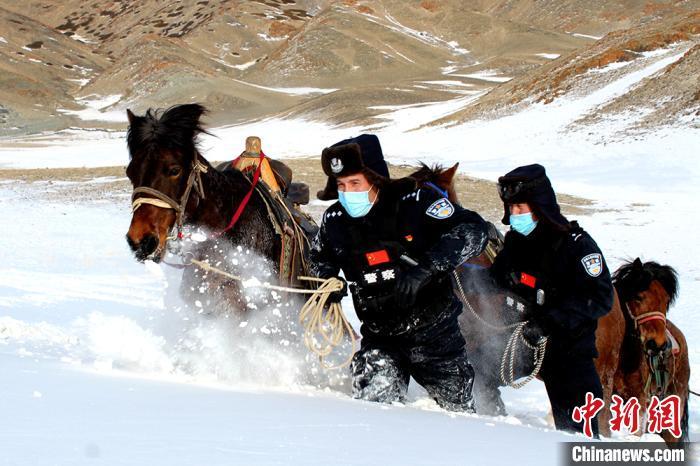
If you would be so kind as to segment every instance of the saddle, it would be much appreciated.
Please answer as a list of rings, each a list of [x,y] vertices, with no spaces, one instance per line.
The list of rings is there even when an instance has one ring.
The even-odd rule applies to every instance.
[[[279,275],[280,283],[295,284],[297,275],[307,273],[306,257],[310,246],[310,240],[318,232],[318,227],[311,217],[299,209],[301,205],[306,205],[309,201],[309,187],[305,183],[292,183],[292,170],[282,162],[269,158],[261,152],[259,138],[249,137],[246,142],[246,150],[237,158],[232,161],[223,163],[216,167],[220,171],[235,169],[245,173],[251,183],[254,174],[260,164],[260,178],[255,188],[265,203],[272,224],[282,243],[279,262]]]

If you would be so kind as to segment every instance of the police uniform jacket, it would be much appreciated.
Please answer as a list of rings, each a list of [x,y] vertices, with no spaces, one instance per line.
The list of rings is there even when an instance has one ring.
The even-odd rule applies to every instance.
[[[351,218],[339,202],[329,207],[323,217],[319,232],[314,240],[310,254],[312,273],[325,278],[338,275],[341,268],[349,285],[358,318],[363,322],[362,332],[382,336],[407,334],[459,313],[462,307],[454,296],[450,274],[454,268],[469,258],[481,253],[487,241],[486,224],[478,214],[453,204],[436,190],[427,187],[418,189],[397,188],[391,184],[381,190],[377,200],[367,215],[359,218]],[[395,287],[397,278],[408,269],[417,265],[433,272],[430,281],[419,292],[415,305],[402,309],[396,305]]]
[[[530,312],[537,314],[550,336],[549,351],[561,356],[572,355],[597,356],[595,345],[595,333],[598,319],[610,311],[613,301],[613,287],[609,271],[603,255],[595,242],[576,222],[571,222],[571,231],[561,231],[540,220],[534,231],[526,236],[511,230],[506,234],[504,248],[496,258],[491,270],[492,275],[500,285],[508,287],[527,303]]]

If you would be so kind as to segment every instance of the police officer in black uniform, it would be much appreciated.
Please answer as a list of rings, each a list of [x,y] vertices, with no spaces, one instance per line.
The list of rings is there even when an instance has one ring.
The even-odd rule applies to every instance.
[[[311,269],[317,276],[325,278],[336,276],[342,270],[349,285],[357,315],[361,321],[362,346],[352,359],[353,394],[355,398],[381,402],[402,401],[411,376],[428,391],[441,407],[455,411],[474,412],[472,397],[473,369],[469,363],[457,320],[462,305],[454,296],[450,274],[454,268],[472,256],[480,254],[486,243],[486,224],[479,215],[453,204],[435,188],[417,188],[413,179],[390,180],[376,135],[364,135],[323,150],[322,168],[337,186],[340,200],[327,209],[311,251]],[[344,291],[330,296],[336,303],[343,297]],[[334,194],[325,192],[318,197],[328,197]]]
[[[549,337],[545,358],[540,374],[545,383],[557,429],[581,432],[583,425],[573,421],[572,414],[575,407],[584,405],[587,391],[602,398],[602,386],[593,361],[596,356],[595,335],[598,319],[610,311],[613,301],[613,288],[609,271],[602,254],[594,240],[575,222],[570,222],[562,215],[549,179],[543,166],[536,164],[517,168],[499,179],[499,193],[504,205],[503,223],[512,227],[506,235],[504,247],[495,260],[491,272],[496,282],[511,289],[528,304],[525,318],[530,321],[524,330],[524,337],[533,345],[543,336]],[[598,435],[597,419],[593,424],[594,435]]]

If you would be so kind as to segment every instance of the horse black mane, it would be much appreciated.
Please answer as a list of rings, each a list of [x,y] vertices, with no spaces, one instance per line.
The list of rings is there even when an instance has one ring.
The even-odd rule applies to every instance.
[[[440,175],[447,170],[443,166],[439,164],[435,164],[430,166],[422,162],[420,163],[421,167],[409,176],[420,182],[433,182]]]
[[[613,282],[620,296],[621,301],[626,302],[632,299],[639,293],[648,289],[652,281],[656,280],[659,281],[669,297],[669,305],[674,303],[678,294],[678,281],[677,272],[670,266],[651,261],[643,263],[638,258],[620,267],[613,275]]]
[[[199,121],[200,117],[207,112],[205,107],[196,103],[173,106],[167,109],[148,109],[144,116],[135,116],[129,112],[130,122],[127,134],[127,144],[131,158],[140,155],[147,155],[155,153],[159,150],[170,149],[182,155],[191,161],[197,150],[197,136],[201,133],[210,134],[204,129]]]

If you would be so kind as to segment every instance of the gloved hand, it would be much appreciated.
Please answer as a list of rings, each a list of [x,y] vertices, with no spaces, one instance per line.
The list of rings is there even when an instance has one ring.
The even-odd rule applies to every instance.
[[[522,335],[525,340],[533,346],[538,344],[540,338],[549,336],[551,332],[551,328],[546,319],[543,312],[530,312],[527,317],[528,322],[523,329]]]
[[[335,291],[329,294],[326,302],[329,304],[339,303],[347,294],[347,288],[348,290],[347,281],[342,277],[337,276],[336,278],[342,282],[343,286],[341,290]]]
[[[401,307],[409,307],[415,304],[420,289],[428,283],[432,276],[432,272],[421,266],[415,266],[410,268],[401,270],[398,276],[396,287],[396,294],[397,304]]]

